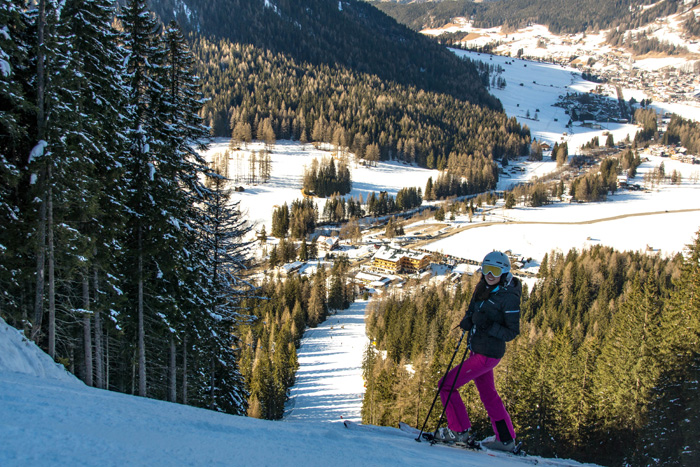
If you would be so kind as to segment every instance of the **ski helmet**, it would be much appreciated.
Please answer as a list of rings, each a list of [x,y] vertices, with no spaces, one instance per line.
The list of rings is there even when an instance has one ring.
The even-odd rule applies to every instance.
[[[482,262],[481,270],[484,275],[490,272],[496,277],[500,277],[501,275],[509,273],[511,269],[510,261],[507,255],[499,251],[492,251],[485,256]],[[500,274],[496,273],[500,270]]]

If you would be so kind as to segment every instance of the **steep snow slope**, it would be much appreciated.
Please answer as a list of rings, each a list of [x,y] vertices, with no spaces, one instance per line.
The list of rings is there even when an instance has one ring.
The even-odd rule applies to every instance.
[[[348,430],[340,423],[324,423],[274,422],[227,415],[185,406],[86,387],[53,363],[49,357],[0,319],[0,460],[0,466],[98,465],[102,466],[221,465],[291,466],[364,465],[386,466],[391,465],[412,466],[427,465],[506,466],[519,464],[519,459],[499,457],[418,443],[398,429]]]

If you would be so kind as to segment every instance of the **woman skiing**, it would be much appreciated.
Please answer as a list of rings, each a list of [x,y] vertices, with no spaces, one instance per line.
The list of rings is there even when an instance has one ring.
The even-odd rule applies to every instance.
[[[440,382],[440,397],[444,407],[448,426],[439,429],[434,435],[437,441],[475,446],[475,441],[470,429],[471,424],[465,405],[457,389],[473,380],[476,386],[483,404],[491,420],[496,437],[494,441],[481,443],[487,448],[508,451],[515,450],[515,432],[509,415],[495,388],[493,370],[505,353],[506,342],[515,338],[519,333],[521,285],[520,281],[512,275],[510,261],[507,255],[497,250],[485,255],[481,268],[482,276],[474,291],[471,301],[464,317],[459,326],[468,333],[469,357],[458,366],[449,371]]]

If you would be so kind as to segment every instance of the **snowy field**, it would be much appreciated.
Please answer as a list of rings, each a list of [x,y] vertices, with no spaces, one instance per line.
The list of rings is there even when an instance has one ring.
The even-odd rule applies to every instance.
[[[504,89],[491,88],[491,93],[501,101],[508,116],[517,118],[520,123],[529,127],[533,138],[550,144],[568,142],[569,155],[578,153],[579,148],[597,136],[601,142],[605,142],[604,132],[610,132],[616,142],[624,140],[628,135],[632,140],[638,129],[637,125],[610,123],[603,124],[604,128],[597,130],[580,126],[580,122],[575,122],[571,129],[566,127],[570,117],[563,108],[554,106],[559,96],[571,92],[587,93],[596,87],[596,83],[584,80],[575,69],[554,64],[452,49],[456,55],[495,65],[499,65],[505,70],[501,75],[508,83]]]
[[[361,423],[361,411],[364,392],[364,382],[362,376],[362,358],[365,347],[369,341],[365,333],[364,315],[367,301],[355,301],[349,309],[340,311],[315,328],[305,330],[297,356],[300,367],[296,374],[296,381],[290,392],[290,398],[286,405],[284,421],[296,422],[321,423],[348,420]]]
[[[629,32],[636,33],[643,31],[649,36],[682,47],[686,47],[690,53],[676,56],[659,56],[651,54],[633,58],[627,49],[610,46],[605,39],[609,30],[602,30],[597,33],[585,33],[556,35],[550,32],[546,26],[534,24],[516,31],[504,32],[501,27],[487,28],[475,28],[470,21],[463,18],[455,18],[455,22],[440,28],[422,30],[423,34],[436,36],[446,32],[463,32],[462,41],[470,47],[496,46],[496,56],[454,50],[459,55],[467,55],[471,58],[501,65],[505,68],[506,90],[494,90],[494,95],[505,101],[518,94],[513,88],[523,82],[523,101],[530,106],[540,105],[540,101],[529,99],[538,93],[536,87],[543,84],[538,72],[530,70],[521,74],[518,68],[538,67],[558,69],[566,74],[576,70],[571,68],[539,62],[514,59],[521,50],[523,55],[548,62],[569,60],[574,56],[573,64],[587,64],[592,60],[591,66],[595,73],[610,71],[619,73],[622,67],[639,73],[664,70],[691,69],[700,52],[700,42],[685,39],[681,24],[683,20],[681,15],[675,14]],[[675,113],[685,118],[700,121],[700,103],[691,99],[676,103],[657,102],[655,98],[651,106],[660,111]],[[580,76],[566,89],[567,83],[560,83],[560,89],[584,92],[594,88],[596,84],[580,80]],[[633,97],[638,101],[651,97],[641,90],[623,87],[622,92],[626,101]],[[616,89],[609,85],[605,90],[611,98],[617,99]],[[611,126],[610,131],[621,135],[626,132],[623,128]],[[556,89],[558,80],[548,81],[546,85]],[[695,93],[700,86],[700,80],[694,78]],[[545,129],[543,135],[545,140],[549,139],[549,129]],[[683,91],[691,92],[692,88]],[[569,120],[567,115],[564,124]]]
[[[619,250],[646,251],[667,256],[683,251],[684,246],[691,243],[700,228],[700,184],[696,181],[700,172],[700,167],[664,158],[651,156],[640,167],[635,181],[642,184],[643,174],[656,168],[663,162],[667,173],[677,170],[682,174],[683,180],[680,186],[666,185],[647,191],[619,191],[605,202],[589,203],[575,203],[561,202],[538,208],[520,206],[507,210],[500,204],[488,213],[485,223],[478,219],[472,228],[425,246],[429,250],[452,254],[460,257],[477,260],[493,249],[509,250],[515,255],[533,259],[532,267],[536,269],[544,255],[555,249],[565,253],[572,248],[583,249],[597,244],[614,247]],[[455,224],[460,227],[469,226],[467,217],[457,217]]]
[[[263,224],[269,234],[271,228],[271,218],[274,207],[303,198],[301,191],[304,168],[309,167],[314,159],[320,160],[331,157],[331,150],[315,149],[310,143],[303,146],[297,142],[279,141],[272,149],[271,156],[272,166],[270,182],[253,185],[241,183],[246,191],[233,193],[232,199],[240,202],[241,209],[248,214],[249,221],[259,229]],[[406,187],[417,187],[424,188],[429,177],[437,178],[438,171],[411,166],[396,162],[380,162],[377,167],[366,167],[354,164],[352,153],[348,158],[352,181],[352,191],[347,196],[366,199],[370,193],[374,192],[378,195],[380,191],[386,191],[394,197],[399,189]],[[215,153],[224,153],[229,145],[229,138],[216,138],[204,154],[205,159],[210,160]],[[242,150],[246,161],[252,151],[260,152],[265,145],[261,142],[253,142]],[[327,199],[315,199],[321,214]],[[233,179],[235,172],[235,162],[231,160],[229,177]]]
[[[121,394],[87,387],[68,373],[43,352],[0,319],[0,461],[2,467],[49,466],[171,466],[175,465],[204,466],[330,466],[393,466],[460,465],[469,467],[522,465],[520,460],[501,454],[476,453],[415,442],[412,436],[393,428],[377,428],[373,430],[348,430],[340,423],[333,424],[267,421],[228,415],[176,404]],[[575,462],[543,459],[539,463],[557,465],[581,465]]]

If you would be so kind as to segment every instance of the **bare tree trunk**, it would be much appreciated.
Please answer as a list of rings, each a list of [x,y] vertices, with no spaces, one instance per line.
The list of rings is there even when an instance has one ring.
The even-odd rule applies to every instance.
[[[110,362],[109,353],[109,340],[107,337],[104,341],[105,343],[104,347],[105,351],[105,357],[104,364],[105,368],[104,377],[104,389],[108,389],[110,386],[110,371],[109,360]]]
[[[170,370],[169,379],[169,402],[176,402],[176,383],[177,385],[176,376],[176,349],[175,340],[173,335],[171,335],[170,340],[170,359],[169,372]]]
[[[211,370],[210,393],[210,402],[209,407],[212,411],[213,410],[215,406],[215,360],[216,359],[212,358],[211,365]]]
[[[141,249],[141,233],[139,229],[139,247],[138,270],[138,328],[138,364],[139,368],[138,372],[139,380],[139,395],[145,398],[147,394],[146,385],[146,367],[145,344],[144,311],[143,280],[143,255]]]
[[[39,223],[37,231],[37,262],[34,319],[31,335],[31,339],[38,345],[40,340],[43,317],[44,289],[45,287],[45,262],[46,246],[45,242],[46,232],[46,202],[42,200],[39,213]]]
[[[53,225],[53,210],[52,187],[52,173],[50,163],[47,170],[48,176],[48,186],[47,229],[48,251],[49,258],[48,265],[48,295],[49,303],[48,338],[48,354],[55,360],[56,329],[55,314],[56,310],[55,301],[55,255]]]
[[[136,371],[137,364],[136,359],[136,355],[138,351],[137,349],[134,349],[134,354],[132,358],[132,369],[131,390],[130,394],[135,395],[136,393],[136,387],[135,389],[136,381],[136,375],[137,369]]]
[[[39,215],[37,234],[37,264],[34,321],[30,338],[38,344],[40,339],[43,316],[44,284],[46,247],[45,243],[46,199],[42,197]],[[38,141],[44,140],[45,135],[46,122],[45,111],[45,61],[44,40],[46,21],[46,0],[39,0],[37,30],[38,38],[37,61],[37,107]],[[40,188],[42,183],[46,183],[46,177],[43,169],[39,175]]]
[[[182,399],[182,403],[186,405],[188,404],[188,379],[187,374],[188,376],[187,370],[188,372],[187,366],[188,362],[187,347],[187,335],[185,334],[183,338],[183,366]]]
[[[90,309],[89,288],[89,280],[86,273],[83,277],[82,285],[83,299],[83,324],[84,346],[85,374],[85,383],[89,386],[93,386],[93,360],[91,324],[90,314],[86,312]]]
[[[104,370],[104,364],[103,339],[101,319],[101,313],[97,310],[97,306],[95,306],[94,318],[93,323],[94,328],[95,360],[95,386],[104,389],[105,387]],[[99,296],[98,277],[97,265],[94,268],[94,295],[93,302],[97,305],[97,301]]]

